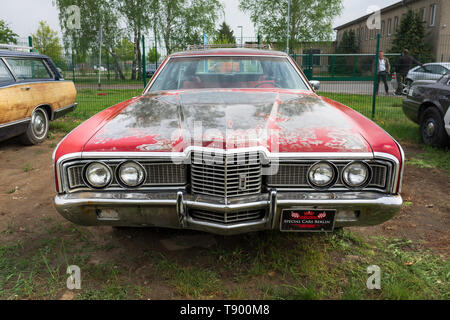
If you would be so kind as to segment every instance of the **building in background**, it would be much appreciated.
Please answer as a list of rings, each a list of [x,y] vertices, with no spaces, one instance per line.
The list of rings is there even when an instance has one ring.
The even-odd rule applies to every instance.
[[[450,61],[450,0],[404,0],[382,9],[381,12],[381,28],[370,30],[367,25],[367,21],[371,14],[363,16],[357,19],[335,28],[337,32],[337,42],[341,41],[345,31],[353,30],[359,43],[360,53],[373,53],[376,48],[376,37],[379,32],[381,37],[380,45],[380,49],[387,52],[391,49],[393,40],[401,21],[409,9],[413,10],[420,13],[426,26],[427,37],[426,41],[432,45],[434,50],[433,53],[437,61]]]

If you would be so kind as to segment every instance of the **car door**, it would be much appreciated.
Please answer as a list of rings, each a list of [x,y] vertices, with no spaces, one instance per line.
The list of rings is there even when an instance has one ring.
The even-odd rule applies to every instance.
[[[27,118],[28,106],[26,100],[26,93],[20,88],[13,75],[2,58],[0,58],[0,126],[4,126]]]
[[[17,87],[20,91],[22,95],[22,104],[20,110],[26,110],[26,115],[30,117],[34,109],[39,105],[46,102],[42,100],[42,97],[48,95],[50,92],[45,92],[45,88],[41,84],[46,82],[53,81],[54,77],[48,67],[42,59],[38,58],[6,58],[5,60],[16,78],[17,82]]]
[[[443,66],[439,65],[431,65],[426,67],[427,72],[426,74],[426,78],[423,80],[439,80],[447,71]]]

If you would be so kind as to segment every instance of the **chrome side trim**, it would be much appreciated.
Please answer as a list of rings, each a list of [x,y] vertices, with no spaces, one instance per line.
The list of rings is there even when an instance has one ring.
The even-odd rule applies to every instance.
[[[4,124],[2,124],[1,123],[0,128],[4,128],[10,126],[16,125],[22,123],[31,121],[31,117],[28,117],[28,118],[15,121]]]
[[[389,191],[393,194],[397,193],[396,192],[399,181],[398,181],[400,169],[400,164],[398,159],[394,156],[390,154],[385,153],[375,152],[374,154],[376,159],[377,158],[382,159],[386,159],[392,161],[395,165],[393,169],[394,169],[392,173],[393,177],[392,178],[392,183],[389,189]]]

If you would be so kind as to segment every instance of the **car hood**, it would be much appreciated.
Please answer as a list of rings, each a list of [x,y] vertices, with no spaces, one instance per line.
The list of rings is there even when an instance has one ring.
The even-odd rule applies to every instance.
[[[145,95],[131,103],[106,121],[102,125],[84,146],[83,152],[182,152],[193,146],[200,146],[210,148],[231,149],[253,147],[265,147],[271,152],[372,152],[370,145],[362,135],[359,127],[349,116],[336,107],[326,102],[313,93],[286,93],[261,91],[219,90],[207,91],[193,91]]]

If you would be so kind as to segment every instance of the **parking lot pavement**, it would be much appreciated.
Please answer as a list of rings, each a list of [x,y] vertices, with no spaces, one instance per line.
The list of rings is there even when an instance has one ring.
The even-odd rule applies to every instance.
[[[320,91],[326,92],[337,93],[356,94],[369,95],[373,95],[373,81],[322,81],[321,84]],[[394,90],[391,83],[389,82],[390,93],[394,92]],[[384,91],[384,87],[379,89]]]

